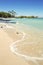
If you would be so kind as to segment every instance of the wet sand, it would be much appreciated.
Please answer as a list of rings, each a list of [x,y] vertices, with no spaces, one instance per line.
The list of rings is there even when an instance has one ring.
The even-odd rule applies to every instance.
[[[29,65],[43,65],[43,32],[36,32],[32,31],[34,32],[30,31],[32,32],[29,31],[29,34],[25,37],[27,37],[23,42],[22,40],[21,45],[19,42],[17,46],[18,50],[19,53],[24,55],[28,57],[25,59],[28,59],[27,61],[28,61],[30,62],[27,62],[31,64]],[[31,58],[30,61],[29,60],[29,57]],[[31,61],[32,61],[32,62],[31,63]],[[34,61],[35,61],[35,62],[34,63]]]

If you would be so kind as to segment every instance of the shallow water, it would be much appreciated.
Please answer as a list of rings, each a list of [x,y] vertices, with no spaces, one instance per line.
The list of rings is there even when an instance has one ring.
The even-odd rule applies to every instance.
[[[42,30],[43,30],[43,18],[35,18],[27,19],[29,18],[24,18],[22,19],[14,19],[14,21],[18,22],[18,23],[26,25],[32,27]]]

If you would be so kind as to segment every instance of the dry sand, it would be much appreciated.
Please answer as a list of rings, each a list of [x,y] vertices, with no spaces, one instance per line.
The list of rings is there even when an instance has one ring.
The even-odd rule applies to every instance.
[[[9,31],[8,31],[8,29],[5,29],[5,30],[3,28],[2,29],[0,28],[0,65],[28,65],[28,63],[26,63],[26,61],[23,58],[19,57],[11,52],[9,47],[12,42],[18,39],[20,39],[21,36],[20,35],[19,36],[16,33],[13,33],[13,31],[12,31],[12,34],[10,33],[11,32],[10,30],[12,29],[9,29]],[[8,33],[10,33],[10,35]],[[9,31],[10,31],[10,32]],[[13,39],[14,38],[14,39]]]

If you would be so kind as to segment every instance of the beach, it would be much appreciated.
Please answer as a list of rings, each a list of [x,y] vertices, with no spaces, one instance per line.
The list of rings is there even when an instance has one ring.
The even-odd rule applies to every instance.
[[[37,32],[33,30],[29,30],[28,32],[24,30],[25,31],[20,31],[20,28],[16,26],[9,26],[8,24],[4,23],[5,24],[1,23],[0,26],[0,65],[43,65],[43,32]],[[1,27],[2,25],[2,29]]]
[[[43,65],[43,0],[0,0],[0,65]]]
[[[7,33],[8,32],[4,32],[6,31],[2,28],[2,30],[0,27],[0,65],[27,65],[29,64],[25,63],[25,60],[19,57],[11,52],[9,46],[11,46],[9,45],[13,43],[12,42],[16,40],[17,40],[18,37],[18,40],[21,36],[19,38],[17,34],[13,33],[15,35],[11,38]],[[14,40],[13,39],[14,36]]]

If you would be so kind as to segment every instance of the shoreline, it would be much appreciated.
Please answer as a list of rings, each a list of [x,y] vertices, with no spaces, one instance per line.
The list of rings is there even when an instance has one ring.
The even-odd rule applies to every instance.
[[[8,43],[9,40],[7,40],[7,37],[8,37],[8,39],[9,39],[9,37],[11,38],[10,40],[12,40],[12,42],[9,42],[9,44],[7,44],[8,45],[8,51],[11,51],[9,53],[12,53],[10,55],[12,54],[14,58],[15,55],[17,55],[17,57],[20,57],[21,59],[24,59],[25,62],[26,64],[26,61],[30,61],[34,63],[32,65],[35,64],[35,65],[39,65],[38,61],[42,61],[43,59],[42,57],[27,56],[28,55],[22,54],[22,53],[19,53],[19,51],[18,48],[16,46],[17,46],[17,43],[22,42],[22,41],[25,41],[25,38],[27,34],[26,34],[26,32],[21,31],[15,27],[15,28],[12,26],[11,25],[10,26],[6,24],[6,28],[5,29],[7,29],[4,31],[4,28],[1,28],[3,30],[2,32],[2,34],[4,34],[5,35],[5,38],[7,42]],[[15,40],[15,34],[16,34],[16,37],[17,37],[17,34],[19,38],[19,34],[13,33],[13,32],[17,32],[17,31],[19,32],[21,37],[19,39],[18,38],[16,38],[16,40]],[[10,33],[9,32],[11,32],[11,35],[13,33],[13,38],[12,38],[12,36],[11,37],[9,36]],[[15,29],[14,31],[12,30],[13,28]],[[6,32],[8,36],[6,36]],[[5,33],[3,33],[3,31],[5,32]],[[29,32],[28,34],[30,34]],[[7,31],[7,30],[9,30]],[[8,31],[10,31],[8,32]],[[28,35],[28,36],[30,36]],[[14,40],[13,39],[14,38]],[[28,42],[28,43],[30,43]],[[12,60],[12,61],[14,61]],[[4,24],[3,24],[4,25]],[[15,28],[16,28],[16,29]],[[11,32],[12,31],[12,32]],[[30,31],[31,32],[31,31]],[[9,34],[8,33],[9,33]],[[33,34],[33,33],[32,33]],[[2,37],[3,38],[3,37]],[[29,40],[29,39],[28,39]],[[5,41],[4,42],[5,42]],[[13,42],[13,43],[12,42]],[[1,45],[0,45],[1,46]],[[13,54],[14,53],[14,54]],[[9,57],[9,56],[8,56]],[[18,61],[18,60],[17,60]],[[26,60],[26,61],[25,61]],[[27,65],[27,64],[26,65]]]

